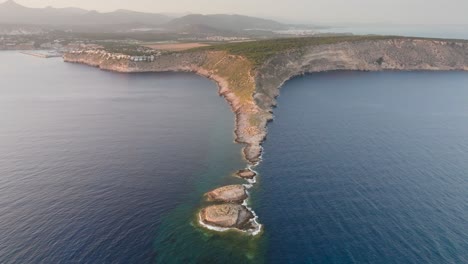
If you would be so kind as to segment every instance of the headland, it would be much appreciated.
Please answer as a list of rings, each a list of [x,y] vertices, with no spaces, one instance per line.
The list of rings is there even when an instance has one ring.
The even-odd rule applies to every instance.
[[[319,37],[267,40],[202,47],[180,52],[161,53],[150,58],[143,58],[101,50],[78,50],[64,54],[64,61],[89,65],[105,70],[127,73],[140,72],[192,72],[208,78],[216,82],[219,87],[219,94],[225,98],[235,115],[235,141],[244,145],[243,154],[250,166],[255,166],[261,159],[262,150],[261,146],[267,135],[267,123],[273,119],[273,112],[280,87],[288,80],[296,76],[309,73],[340,70],[365,71],[468,71],[468,42],[463,40],[430,39],[387,36],[343,36],[339,37]],[[253,230],[247,223],[255,222],[255,214],[246,206],[247,192],[244,187],[234,186],[226,186],[208,193],[207,197],[216,204],[202,209],[199,214],[201,225],[218,230],[230,229]],[[252,182],[257,173],[250,170],[240,170],[237,175]]]

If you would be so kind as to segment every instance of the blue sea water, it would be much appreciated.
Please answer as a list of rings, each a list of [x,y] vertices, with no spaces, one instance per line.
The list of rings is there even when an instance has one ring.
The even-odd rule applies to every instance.
[[[195,215],[201,204],[202,194],[213,188],[237,181],[230,173],[245,166],[241,156],[241,147],[233,142],[234,117],[224,99],[218,96],[216,85],[204,78],[189,74],[116,74],[81,65],[63,63],[60,59],[42,59],[13,52],[0,52],[0,263],[165,263],[200,262],[202,258],[216,259],[231,254],[230,258],[236,260],[233,249],[226,247],[240,242],[238,238],[206,232],[196,226]],[[246,254],[238,254],[242,260]]]
[[[202,193],[219,186],[240,182],[230,174],[246,165],[241,156],[241,146],[233,143],[233,116],[226,102],[217,95],[215,84],[203,78],[188,74],[120,74],[101,71],[90,67],[64,63],[59,59],[41,59],[13,52],[0,52],[0,263],[468,263],[468,74],[460,72],[387,72],[383,73],[339,72],[315,74],[291,80],[282,89],[265,145],[264,161],[256,168],[260,174],[250,202],[264,225],[264,231],[260,237],[251,237],[234,232],[220,233],[204,230],[197,225],[196,213],[203,204]]]
[[[282,89],[274,122],[269,125],[268,139],[265,143],[264,160],[258,169],[260,173],[259,191],[255,193],[256,210],[265,227],[265,234],[268,245],[266,254],[268,263],[468,263],[468,74],[461,72],[392,72],[376,73],[354,72],[331,72],[311,75],[289,81]]]

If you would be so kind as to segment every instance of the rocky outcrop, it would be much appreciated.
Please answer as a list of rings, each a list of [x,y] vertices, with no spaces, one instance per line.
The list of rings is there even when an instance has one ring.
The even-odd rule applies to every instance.
[[[239,203],[242,203],[248,197],[247,195],[246,188],[242,185],[227,185],[229,186],[224,186],[211,191],[205,194],[205,197],[206,195],[208,201],[213,202]]]
[[[199,214],[200,218],[202,222],[210,225],[223,228],[224,228],[250,229],[250,222],[254,217],[253,213],[244,206],[237,204],[223,204],[221,205],[213,205],[202,209]]]
[[[244,170],[240,170],[235,174],[239,177],[245,179],[249,179],[249,180],[253,179],[256,175],[257,174],[253,171],[249,169],[242,169]]]

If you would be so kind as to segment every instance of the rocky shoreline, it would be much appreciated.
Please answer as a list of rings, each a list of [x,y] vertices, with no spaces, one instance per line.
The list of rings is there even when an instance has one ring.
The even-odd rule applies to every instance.
[[[468,71],[468,42],[453,40],[437,40],[395,37],[379,40],[345,41],[339,43],[318,45],[284,51],[273,56],[259,66],[254,67],[246,58],[221,51],[199,51],[168,54],[157,57],[153,62],[137,62],[116,58],[111,55],[98,55],[84,52],[80,53],[66,53],[63,61],[90,65],[106,70],[129,73],[134,72],[192,72],[213,80],[218,84],[219,94],[226,99],[235,115],[235,142],[244,144],[243,155],[249,164],[254,165],[261,161],[262,146],[267,134],[267,123],[273,119],[273,111],[280,88],[286,81],[296,76],[310,73],[339,70],[370,71],[396,70],[401,71],[446,71],[451,70]],[[207,196],[210,200],[223,203],[202,208],[199,214],[200,222],[205,227],[220,231],[227,229],[252,230],[251,224],[256,222],[256,217],[253,211],[246,207],[247,191],[238,186],[225,186],[209,192]],[[239,171],[236,176],[253,182],[257,174],[249,169]],[[258,233],[260,227],[257,223],[257,230],[250,233]]]

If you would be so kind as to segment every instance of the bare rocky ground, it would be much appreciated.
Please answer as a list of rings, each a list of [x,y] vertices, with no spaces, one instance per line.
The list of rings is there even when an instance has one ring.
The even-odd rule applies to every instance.
[[[227,185],[229,186],[224,186],[211,191],[205,194],[205,197],[206,195],[208,201],[213,202],[239,203],[242,203],[248,196],[246,190],[246,188],[242,185]]]
[[[215,226],[225,228],[239,228],[237,229],[249,228],[249,222],[254,216],[250,210],[243,205],[235,204],[223,204],[219,205],[212,205],[202,209],[200,212],[200,217],[204,223]]]
[[[248,169],[242,169],[244,170],[240,170],[235,174],[239,177],[245,179],[249,179],[249,180],[253,179],[256,175],[256,173]]]

